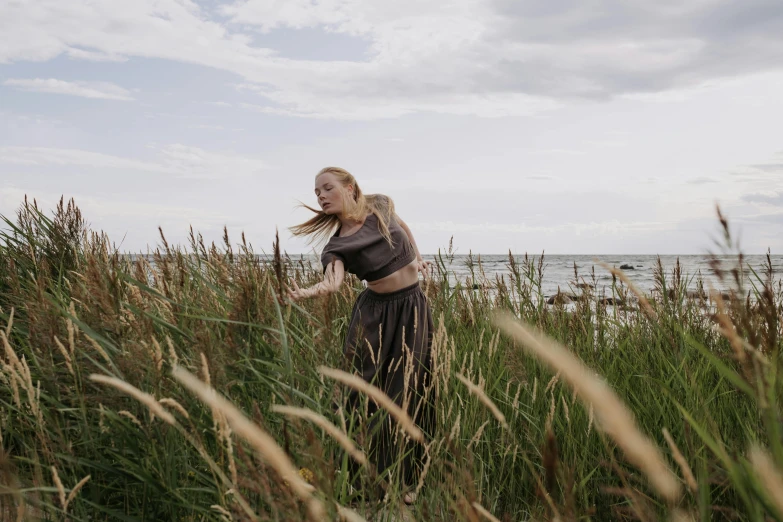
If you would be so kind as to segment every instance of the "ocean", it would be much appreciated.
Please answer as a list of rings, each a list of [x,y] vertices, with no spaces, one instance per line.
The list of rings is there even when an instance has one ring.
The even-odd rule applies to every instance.
[[[569,293],[575,291],[574,264],[577,270],[579,282],[594,285],[596,294],[611,294],[612,276],[599,262],[619,268],[626,267],[623,271],[633,284],[643,292],[648,293],[655,288],[655,268],[659,256],[653,255],[544,255],[542,267],[542,294],[547,297],[556,294],[558,290]],[[458,280],[465,288],[488,281],[492,282],[501,277],[508,281],[510,273],[508,255],[443,255],[439,258],[445,266],[450,284],[453,288]],[[660,260],[669,282],[678,260],[688,290],[696,290],[701,279],[705,292],[711,287],[719,291],[726,291],[733,287],[733,278],[728,274],[722,282],[716,275],[710,264],[710,255],[661,255]],[[766,277],[767,255],[744,255],[743,268],[745,291],[749,289],[752,282],[757,282],[750,269],[753,268],[764,281]],[[775,284],[783,279],[783,255],[770,255]],[[297,263],[301,260],[320,270],[320,259],[314,255],[292,255],[290,259]],[[737,255],[716,256],[725,272],[737,266]],[[271,262],[272,256],[267,254],[256,256],[263,262]],[[538,267],[540,255],[532,255],[528,258]],[[524,256],[514,255],[515,262],[522,267]],[[422,257],[434,264],[437,256],[429,254]],[[144,255],[150,262],[155,263],[151,256]],[[131,254],[129,259],[135,259],[139,254]]]
[[[648,293],[655,287],[654,269],[659,255],[618,255],[544,255],[542,270],[542,293],[547,296],[557,293],[558,288],[563,292],[571,292],[575,281],[574,270],[575,264],[580,283],[594,284],[597,293],[611,294],[612,276],[606,269],[599,265],[599,261],[615,267],[631,266],[623,270],[632,283],[641,291]],[[471,257],[476,281],[471,278],[470,257],[466,255],[440,256],[448,272],[450,285],[454,287],[458,279],[464,285],[471,286],[482,282],[480,266],[486,279],[494,281],[496,277],[509,277],[509,255],[481,255],[475,254]],[[703,281],[705,291],[711,287],[722,292],[732,287],[732,279],[729,275],[723,282],[718,279],[710,265],[710,257],[706,255],[661,255],[660,259],[668,282],[678,260],[689,290],[696,290],[699,279]],[[765,279],[767,259],[766,255],[747,255],[742,258],[746,291],[753,278],[749,266]],[[770,255],[774,280],[780,280],[783,275],[783,255]],[[725,271],[737,266],[737,255],[727,256],[716,256]],[[302,256],[307,262],[319,264],[319,260],[314,256]],[[436,255],[423,255],[425,260],[436,263]],[[528,257],[538,266],[540,255]],[[522,265],[524,256],[514,256],[516,262]],[[291,255],[292,259],[297,260],[301,257]],[[596,276],[593,283],[593,268]]]
[[[548,296],[557,293],[559,287],[562,292],[570,291],[575,282],[574,264],[576,267],[580,283],[595,284],[598,293],[611,288],[613,275],[599,264],[599,261],[618,268],[623,266],[630,267],[623,270],[627,277],[640,290],[648,294],[655,286],[654,269],[657,265],[658,255],[544,255],[542,270],[542,293]],[[710,265],[710,257],[703,255],[659,256],[668,282],[678,260],[689,290],[696,290],[699,278],[703,281],[705,291],[710,285],[717,290],[725,291],[731,287],[731,276],[723,281],[719,280]],[[497,275],[508,278],[509,270],[509,255],[481,255],[481,265],[487,278],[493,281]],[[750,255],[743,258],[746,287],[753,277],[747,266],[751,266],[764,280],[767,260],[766,255]],[[463,282],[472,275],[468,266],[468,256],[455,256],[452,262],[446,265],[453,274],[449,281],[459,280]],[[770,256],[773,270],[773,276],[777,281],[783,274],[783,255]],[[737,266],[737,256],[718,256],[724,271]],[[474,256],[474,273],[478,272],[478,256]],[[525,256],[514,256],[517,263],[521,263]],[[538,267],[539,256],[530,257]],[[436,256],[422,256],[433,262]],[[595,283],[593,283],[593,269],[595,276]]]

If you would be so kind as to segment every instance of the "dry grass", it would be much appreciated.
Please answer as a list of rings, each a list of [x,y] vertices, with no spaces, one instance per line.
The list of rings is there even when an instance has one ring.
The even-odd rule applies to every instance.
[[[548,307],[541,293],[544,257],[509,258],[508,277],[488,281],[480,261],[469,260],[472,275],[455,287],[447,277],[452,251],[438,259],[438,276],[424,285],[436,319],[431,367],[436,401],[435,419],[425,427],[430,444],[411,445],[422,451],[420,475],[401,485],[402,462],[393,462],[389,473],[379,477],[376,467],[339,459],[353,469],[336,475],[334,453],[352,447],[371,463],[372,428],[360,413],[313,416],[333,410],[344,385],[365,389],[361,378],[331,373],[349,382],[326,379],[332,368],[345,368],[342,347],[345,323],[361,283],[350,277],[339,293],[280,307],[275,298],[278,275],[293,277],[302,288],[323,279],[320,271],[278,252],[276,264],[266,264],[245,241],[218,247],[192,231],[189,248],[173,247],[166,240],[148,256],[132,260],[116,252],[105,235],[80,235],[78,213],[64,209],[48,222],[28,206],[10,232],[0,232],[0,412],[0,519],[61,519],[65,507],[72,520],[111,516],[164,520],[283,520],[318,519],[325,511],[348,520],[398,514],[403,496],[415,486],[416,506],[404,519],[466,521],[495,520],[650,520],[718,516],[739,519],[780,516],[771,501],[779,494],[780,470],[753,451],[754,470],[738,454],[753,440],[767,441],[771,455],[781,456],[779,359],[782,291],[762,281],[751,292],[733,291],[727,300],[683,300],[684,281],[665,286],[663,267],[656,268],[656,281],[666,298],[643,301],[641,307],[605,307],[595,279],[571,306]],[[508,310],[550,338],[528,331],[526,342],[537,358],[523,356],[489,319],[497,310]],[[688,487],[680,497],[681,486],[645,432],[666,440]],[[195,397],[165,371],[178,365],[194,369]],[[397,413],[395,437],[406,440],[419,433],[408,415]],[[379,506],[359,502],[380,484],[386,487],[387,503]],[[393,413],[393,404],[370,388],[366,399]],[[290,429],[293,415],[324,429]],[[312,470],[311,485],[298,482],[298,467]],[[611,296],[626,299],[629,293],[612,279]],[[52,487],[51,466],[71,489]],[[415,376],[405,368],[406,386],[416,389]],[[234,406],[233,421],[221,399]],[[358,502],[355,512],[339,505]],[[628,461],[616,460],[616,445]],[[574,280],[587,283],[575,269]]]
[[[71,490],[65,502],[64,509],[67,512],[68,507],[75,498],[78,493],[86,484],[91,478],[91,475],[87,475],[76,484]]]
[[[472,505],[476,510],[480,514],[485,518],[491,522],[500,522],[500,520],[493,515],[487,510],[477,502],[473,502]]]
[[[662,432],[667,443],[672,453],[672,457],[679,466],[681,470],[686,484],[693,493],[698,492],[698,485],[694,475],[687,461],[677,446],[675,442],[666,428],[662,428]]]
[[[171,425],[175,425],[176,421],[174,417],[160,405],[156,399],[151,395],[142,391],[126,382],[116,378],[103,375],[93,374],[89,376],[90,380],[111,386],[134,398],[146,406],[153,415],[160,418]]]
[[[749,459],[759,476],[762,487],[766,490],[769,498],[775,506],[778,512],[778,517],[783,518],[783,473],[775,465],[767,452],[762,449],[758,446],[754,445],[749,452]]]
[[[489,410],[492,414],[505,429],[509,427],[505,417],[492,400],[488,397],[483,389],[472,382],[459,372],[454,376],[459,380],[469,389],[472,394],[476,395],[479,399]]]
[[[401,428],[409,435],[411,439],[417,442],[424,442],[424,436],[421,430],[417,427],[408,414],[379,389],[359,377],[340,370],[330,368],[323,366],[318,366],[319,373],[336,380],[366,395],[382,408],[386,410],[398,423]]]
[[[306,504],[311,520],[316,521],[324,520],[326,513],[322,502],[313,495],[315,489],[303,480],[287,455],[271,436],[244,416],[236,407],[220,395],[213,389],[179,366],[172,370],[172,376],[197,396],[211,408],[225,416],[234,431],[251,445],[291,488],[294,493]]]
[[[320,427],[331,437],[358,463],[363,465],[367,464],[366,456],[359,450],[351,439],[342,431],[324,417],[306,408],[298,408],[289,406],[273,405],[271,410],[277,413],[307,420]]]
[[[598,378],[564,347],[558,343],[529,329],[521,324],[512,315],[505,313],[497,313],[494,320],[495,324],[525,347],[554,371],[558,371],[571,385],[586,405],[592,405],[599,420],[601,427],[623,450],[627,458],[647,475],[649,481],[660,495],[672,503],[678,501],[681,495],[680,487],[673,473],[663,459],[659,448],[640,432],[630,411],[602,380]]]

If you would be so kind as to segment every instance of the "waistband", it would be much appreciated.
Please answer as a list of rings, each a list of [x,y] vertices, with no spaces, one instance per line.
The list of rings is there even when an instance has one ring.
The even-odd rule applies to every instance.
[[[384,293],[378,293],[368,288],[364,290],[365,297],[374,301],[381,301],[383,302],[406,298],[420,291],[421,293],[419,281],[407,287],[392,292]]]

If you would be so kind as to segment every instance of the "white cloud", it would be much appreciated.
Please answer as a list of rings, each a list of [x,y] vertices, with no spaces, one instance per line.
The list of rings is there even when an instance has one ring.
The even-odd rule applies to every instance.
[[[262,159],[235,154],[223,153],[207,151],[203,149],[179,144],[164,147],[160,152],[163,157],[163,164],[179,173],[184,177],[204,179],[216,179],[244,177],[256,175],[268,168],[267,164]]]
[[[128,61],[126,57],[120,55],[95,51],[86,50],[73,47],[67,50],[68,56],[74,59],[97,62],[121,62]]]
[[[120,3],[110,0],[62,2],[58,0],[40,0],[34,3],[15,2],[0,8],[0,64],[22,60],[47,60],[64,53],[81,59],[116,60],[128,57],[149,57],[198,64],[231,72],[258,86],[270,105],[258,104],[265,113],[336,119],[378,119],[425,111],[486,116],[523,115],[559,107],[559,101],[580,97],[597,98],[665,92],[664,99],[680,96],[676,91],[727,77],[780,68],[783,61],[783,12],[776,0],[750,0],[741,3],[719,0],[674,4],[629,3],[618,0],[563,0],[553,4],[530,0],[401,0],[393,2],[364,2],[357,0],[239,0],[216,9],[227,18],[213,18],[193,0],[142,0]],[[254,47],[247,31],[293,30],[306,28],[357,36],[357,45],[368,46],[366,58],[358,62],[297,60],[281,57],[275,49]]]
[[[27,91],[61,94],[88,98],[129,101],[134,99],[127,90],[112,83],[106,82],[72,82],[50,78],[46,79],[37,78],[33,79],[15,79],[4,80],[3,85],[16,88]]]
[[[195,129],[206,130],[210,130],[221,131],[226,130],[226,127],[225,127],[221,125],[199,124],[191,124],[193,125],[189,125],[189,128]]]
[[[27,166],[66,166],[71,165],[105,169],[113,169],[170,174],[185,178],[208,179],[219,179],[238,178],[256,175],[268,167],[262,159],[229,153],[207,151],[203,149],[179,144],[174,144],[158,149],[158,162],[144,161],[78,149],[64,149],[41,147],[0,147],[0,164],[5,163]]]
[[[546,226],[523,223],[459,223],[451,221],[415,222],[409,223],[412,229],[424,231],[459,232],[502,232],[512,234],[519,234],[533,232],[570,233],[578,235],[583,233],[612,234],[636,232],[659,231],[668,230],[677,227],[677,222],[673,221],[667,222],[640,222],[609,220],[610,221],[572,222],[561,223],[554,225]]]
[[[692,178],[685,181],[686,184],[697,185],[701,185],[714,183],[718,183],[720,181],[714,177],[699,176],[701,177]]]
[[[173,173],[173,170],[162,165],[100,153],[77,149],[65,149],[41,147],[27,147],[12,146],[8,147],[0,147],[0,163],[7,163],[28,166],[45,166],[49,165],[60,166],[73,165],[100,168],[138,170],[150,172]]]

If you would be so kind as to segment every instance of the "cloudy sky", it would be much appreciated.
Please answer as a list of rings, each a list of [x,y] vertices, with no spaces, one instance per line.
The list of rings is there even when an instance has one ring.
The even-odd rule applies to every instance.
[[[51,209],[60,196],[74,197],[94,228],[105,230],[123,251],[143,251],[158,244],[157,227],[162,226],[171,242],[183,241],[190,225],[217,241],[225,224],[234,240],[243,231],[257,250],[269,249],[277,226],[284,246],[291,254],[309,251],[304,240],[292,238],[285,228],[309,217],[296,201],[314,204],[313,176],[322,166],[339,165],[355,173],[364,191],[390,194],[425,254],[447,246],[451,236],[459,252],[638,253],[703,253],[716,235],[715,203],[719,203],[739,233],[746,253],[783,252],[783,4],[778,0],[358,0],[34,0],[0,1],[0,214],[12,215],[27,194]]]

